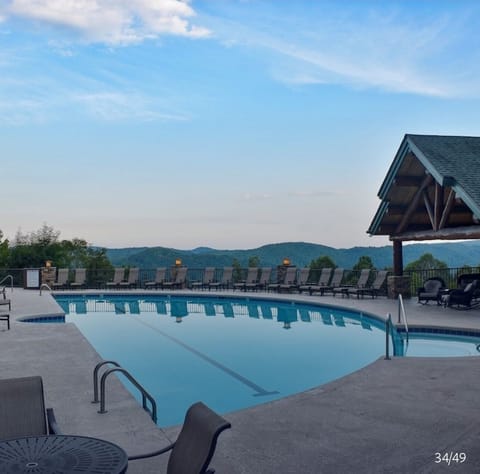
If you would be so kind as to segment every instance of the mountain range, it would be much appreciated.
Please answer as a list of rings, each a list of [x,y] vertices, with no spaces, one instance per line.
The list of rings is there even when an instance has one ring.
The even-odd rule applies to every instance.
[[[173,265],[176,259],[181,259],[183,265],[193,268],[203,268],[208,266],[219,267],[230,266],[233,260],[237,259],[242,267],[247,266],[249,258],[255,256],[259,258],[260,266],[275,266],[280,264],[285,257],[289,258],[292,264],[301,267],[309,265],[311,261],[321,256],[328,256],[339,266],[347,269],[352,268],[361,256],[369,256],[378,269],[392,267],[392,246],[370,247],[354,247],[346,249],[339,249],[319,244],[302,242],[270,243],[257,248],[241,250],[220,250],[207,247],[200,247],[190,250],[184,250],[162,247],[150,247],[107,249],[107,255],[114,266],[134,266],[146,269]],[[466,241],[451,243],[419,243],[404,245],[403,249],[404,265],[416,260],[425,253],[431,253],[435,258],[444,262],[451,268],[458,267],[465,265],[476,266],[480,265],[480,241]]]

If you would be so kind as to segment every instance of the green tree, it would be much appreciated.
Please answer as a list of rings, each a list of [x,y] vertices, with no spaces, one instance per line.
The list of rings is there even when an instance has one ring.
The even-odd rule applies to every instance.
[[[363,269],[374,269],[375,267],[370,257],[368,256],[361,256],[355,265],[353,266],[352,270],[355,271],[359,271]]]
[[[232,279],[234,283],[237,282],[241,281],[243,278],[243,274],[241,265],[237,258],[234,258],[232,262],[233,272]]]
[[[248,260],[248,267],[259,267],[260,263],[260,258],[257,256],[250,256]]]
[[[328,256],[321,256],[316,259],[312,260],[309,265],[310,270],[309,277],[310,281],[316,281],[320,278],[321,270],[324,268],[336,268],[335,262]]]
[[[412,262],[405,266],[405,271],[417,271],[444,269],[448,268],[446,263],[437,259],[430,253],[425,253],[417,260]]]
[[[2,241],[3,237],[3,233],[0,229],[0,267],[4,268],[8,266],[9,254],[9,243],[8,239],[6,239]]]

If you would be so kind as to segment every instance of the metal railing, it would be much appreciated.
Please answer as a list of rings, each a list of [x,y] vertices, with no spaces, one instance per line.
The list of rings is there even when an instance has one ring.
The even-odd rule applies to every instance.
[[[94,385],[94,399],[91,403],[96,403],[100,402],[100,408],[97,412],[101,414],[107,413],[106,407],[106,393],[105,386],[107,378],[111,373],[120,372],[139,390],[142,396],[142,408],[149,413],[154,423],[157,423],[157,407],[154,399],[145,389],[127,370],[123,368],[115,361],[103,361],[95,366],[93,375]],[[101,377],[100,382],[100,400],[98,398],[98,372],[101,366],[108,364],[116,365],[115,367],[106,370]],[[147,403],[147,399],[151,405],[151,409],[148,408]]]
[[[12,293],[13,291],[13,276],[11,274],[7,274],[1,281],[0,279],[0,285],[5,281],[8,279],[10,279],[10,286]]]
[[[40,297],[42,294],[42,289],[47,289],[51,292],[52,290],[48,284],[44,283],[42,283],[39,290]]]
[[[406,339],[408,345],[409,337],[409,333],[407,317],[405,309],[403,302],[402,294],[398,294],[398,322],[399,326],[402,322],[403,317],[404,329],[405,327]]]

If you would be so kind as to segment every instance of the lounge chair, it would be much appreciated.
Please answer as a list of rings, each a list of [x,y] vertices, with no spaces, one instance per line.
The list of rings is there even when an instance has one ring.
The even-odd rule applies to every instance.
[[[231,283],[233,272],[233,267],[224,267],[221,280],[219,281],[212,281],[209,285],[209,289],[221,289],[219,288],[225,289],[229,288]]]
[[[129,456],[127,460],[131,461],[156,456],[171,451],[167,467],[167,474],[203,474],[214,473],[214,470],[208,468],[214,454],[218,438],[222,431],[231,428],[231,424],[208,407],[201,402],[197,402],[190,407],[187,411],[182,429],[176,441],[160,450],[146,454],[141,455]]]
[[[255,287],[258,282],[258,275],[259,269],[256,267],[249,267],[246,278],[245,280],[235,283],[233,287],[235,291],[235,289],[241,289],[245,292],[247,288],[247,284],[250,287]]]
[[[348,295],[356,294],[358,299],[361,295],[362,299],[365,295],[371,295],[372,299],[378,296],[384,285],[388,272],[387,270],[382,270],[377,272],[375,279],[371,285],[366,287],[360,288],[348,288]]]
[[[369,278],[370,274],[370,269],[362,269],[356,285],[352,286],[342,286],[332,288],[333,297],[338,293],[342,294],[342,297],[350,295],[349,291],[352,290],[365,288]]]
[[[60,434],[54,415],[53,409],[49,408],[45,410],[45,406],[42,377],[38,376],[17,378],[0,379],[0,440],[4,440],[30,436],[36,436],[54,434]]]
[[[474,297],[476,291],[478,287],[478,280],[474,280],[469,283],[462,289],[454,289],[449,292],[443,299],[444,305],[449,307],[453,307],[457,309],[470,309],[479,305],[480,303],[478,301],[472,304]]]
[[[7,330],[10,330],[10,317],[9,313],[0,313],[0,321],[6,321],[7,323]]]
[[[114,273],[113,280],[111,281],[106,283],[107,287],[118,287],[121,282],[124,281],[125,269],[121,267],[117,267],[114,269]]]
[[[203,278],[201,281],[195,281],[191,283],[191,288],[194,289],[202,289],[209,288],[210,283],[212,282],[214,278],[215,268],[213,267],[206,267],[204,271]]]
[[[146,289],[153,288],[157,289],[158,287],[162,288],[165,280],[166,271],[166,267],[160,267],[156,269],[155,278],[153,281],[149,281],[145,282],[145,285],[144,285]]]
[[[0,305],[8,305],[9,310],[11,310],[11,300],[6,298],[6,287],[2,287],[0,290],[0,292],[2,295],[2,297],[0,297]]]
[[[342,268],[336,268],[333,273],[333,275],[329,285],[323,288],[322,287],[321,295],[324,295],[326,291],[327,292],[333,292],[334,287],[335,288],[340,287],[344,274],[344,269]]]
[[[304,291],[308,291],[311,296],[313,292],[319,292],[323,295],[324,290],[328,287],[328,283],[329,283],[332,271],[332,268],[326,267],[322,268],[318,282],[316,284],[306,283],[304,285],[300,285],[298,289],[301,294]]]
[[[70,283],[70,287],[76,288],[80,288],[84,286],[85,286],[86,278],[86,269],[84,268],[78,268],[76,269],[75,270],[75,274],[74,281]]]
[[[439,306],[441,303],[441,293],[446,287],[445,283],[443,279],[439,277],[433,277],[426,280],[421,288],[418,288],[417,293],[418,303],[427,304],[431,301],[435,301]]]
[[[66,287],[68,283],[69,269],[67,268],[59,268],[57,274],[57,279],[56,281],[52,283],[52,289],[62,288]]]
[[[174,280],[166,281],[162,284],[164,288],[178,289],[182,288],[185,284],[186,283],[187,267],[180,267],[179,269],[178,267]]]
[[[265,267],[260,269],[260,277],[256,281],[252,283],[247,283],[244,288],[249,291],[265,290],[270,282],[271,271],[272,271],[271,267]]]
[[[139,268],[135,267],[129,269],[128,278],[126,281],[121,281],[118,283],[118,287],[137,288],[138,284],[139,276]]]
[[[294,284],[296,277],[296,273],[297,269],[293,266],[286,268],[284,276],[283,281],[279,281],[276,283],[269,284],[267,288],[268,291],[272,290],[281,291],[282,288],[287,289]]]
[[[301,268],[298,274],[298,277],[296,281],[293,285],[290,285],[290,288],[286,288],[290,291],[294,290],[300,292],[300,287],[305,285],[308,280],[310,272],[310,268]],[[283,289],[282,286],[281,289]]]

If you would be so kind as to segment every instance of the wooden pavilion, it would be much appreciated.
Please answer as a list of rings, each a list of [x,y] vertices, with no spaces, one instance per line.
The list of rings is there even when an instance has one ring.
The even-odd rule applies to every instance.
[[[480,239],[480,137],[421,135],[406,134],[403,139],[378,193],[381,203],[367,231],[370,235],[388,235],[393,244],[393,262],[394,278],[398,276],[400,287],[403,268],[402,241],[474,239]]]

